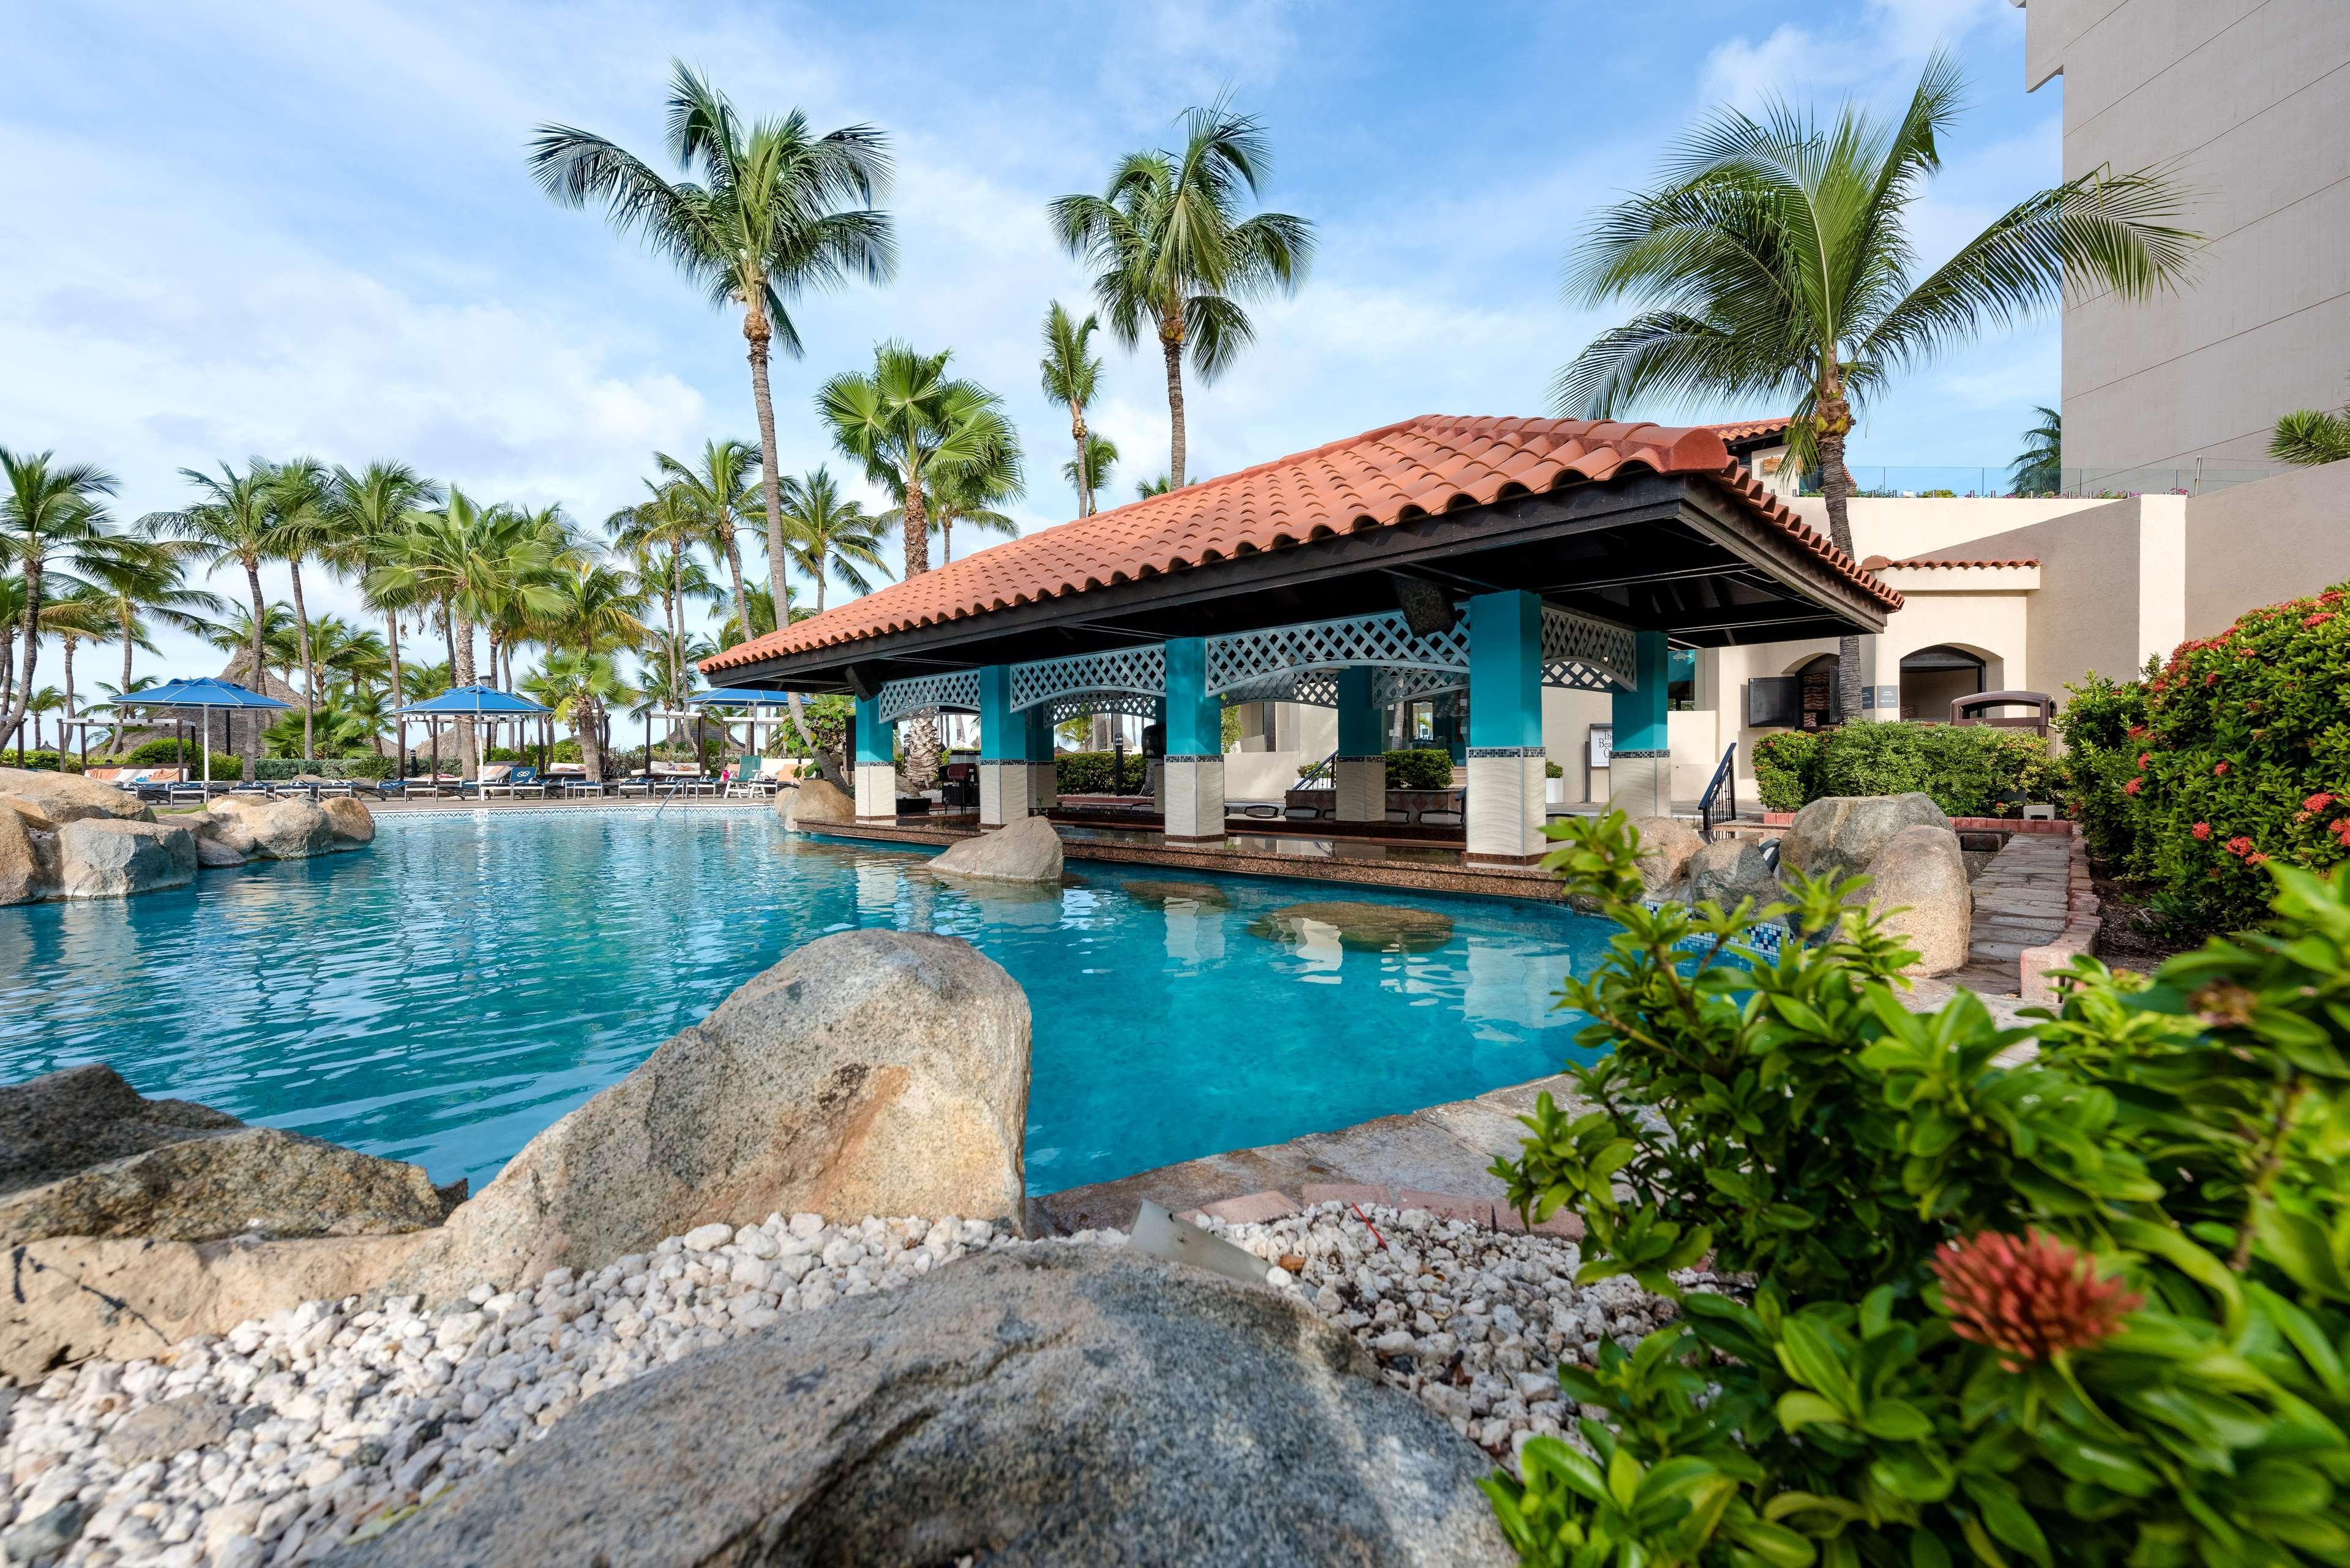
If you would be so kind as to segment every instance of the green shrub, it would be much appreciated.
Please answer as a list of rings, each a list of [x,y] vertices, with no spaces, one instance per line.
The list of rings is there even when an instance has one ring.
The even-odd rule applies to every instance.
[[[2176,931],[2199,934],[2261,919],[2269,887],[2262,867],[2273,862],[2323,870],[2350,858],[2350,583],[2317,596],[2253,610],[2213,638],[2183,643],[2134,689],[2092,680],[2074,689],[2065,721],[2085,821],[2095,820],[2089,848],[2148,890],[2155,911]]]
[[[151,740],[142,743],[122,757],[114,759],[107,765],[170,766],[185,764],[194,776],[201,776],[203,762],[203,751],[192,735],[184,744],[171,739]],[[225,752],[213,752],[212,770],[214,777],[241,775],[243,763],[240,756]]]
[[[19,756],[14,750],[0,750],[0,765],[20,767],[29,771],[59,771],[61,766],[66,773],[78,774],[82,771],[82,764],[78,754],[67,753],[61,760],[58,753],[53,750],[27,750]]]
[[[1388,750],[1385,754],[1384,787],[1390,789],[1417,790],[1442,790],[1451,788],[1453,763],[1451,753],[1439,749]]]
[[[2150,981],[2076,960],[2059,1014],[2003,1031],[1969,992],[1929,1015],[1908,1012],[1893,992],[1909,950],[1841,898],[1861,885],[1798,881],[1785,913],[1801,939],[1754,968],[1688,960],[1685,940],[1719,951],[1757,911],[1643,906],[1635,832],[1615,814],[1554,826],[1553,869],[1623,928],[1605,962],[1559,993],[1593,1020],[1577,1043],[1608,1054],[1568,1071],[1594,1108],[1573,1116],[1542,1096],[1521,1158],[1493,1168],[1531,1220],[1572,1208],[1588,1226],[1580,1282],[1627,1273],[1683,1312],[1629,1354],[1604,1342],[1595,1366],[1563,1365],[1559,1381],[1590,1452],[1544,1436],[1522,1450],[1523,1479],[1488,1481],[1505,1532],[1529,1564],[1706,1564],[1711,1568],[2188,1567],[2339,1563],[2349,1558],[2350,1151],[2350,869],[2326,879],[2274,864],[2276,928],[2172,960]],[[1711,1255],[1716,1272],[1752,1280],[1731,1294],[1688,1292],[1670,1274]]]
[[[303,776],[341,780],[379,780],[391,777],[397,765],[393,758],[368,753],[352,757],[304,759],[274,758],[258,760],[255,764],[255,778],[266,782],[282,782]]]
[[[1785,812],[1796,811],[1816,796],[1813,783],[1818,762],[1821,735],[1816,732],[1789,731],[1766,734],[1754,744],[1752,757],[1759,793],[1765,809]]]
[[[1064,794],[1139,793],[1146,779],[1147,761],[1138,753],[1126,753],[1124,773],[1114,774],[1115,751],[1061,753],[1055,758],[1056,793]],[[1123,790],[1113,790],[1113,776],[1123,781]]]

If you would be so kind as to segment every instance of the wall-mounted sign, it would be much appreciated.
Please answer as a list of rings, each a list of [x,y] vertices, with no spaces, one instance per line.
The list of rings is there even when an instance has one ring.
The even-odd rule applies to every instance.
[[[1590,724],[1588,732],[1588,766],[1596,770],[1610,767],[1612,753],[1613,726],[1609,724]]]

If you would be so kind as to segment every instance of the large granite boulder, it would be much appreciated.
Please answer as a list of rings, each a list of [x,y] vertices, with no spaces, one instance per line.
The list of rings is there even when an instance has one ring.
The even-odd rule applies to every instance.
[[[58,892],[65,898],[121,898],[183,885],[192,880],[200,864],[194,835],[179,825],[94,815],[67,821],[56,836]]]
[[[238,1324],[316,1300],[338,1300],[380,1288],[432,1232],[270,1241],[245,1239],[195,1243],[132,1239],[64,1237],[32,1241],[9,1250],[11,1289],[0,1291],[0,1380],[36,1381],[54,1368],[97,1356],[119,1361],[152,1357],[191,1335],[224,1334]]]
[[[333,852],[338,847],[333,822],[320,807],[305,799],[227,795],[212,802],[211,810],[232,817],[253,840],[252,853],[258,857],[282,860],[307,858]]]
[[[350,1568],[569,1568],[575,1564],[854,1563],[893,1568],[979,1561],[991,1564],[1499,1564],[1513,1561],[1477,1484],[1492,1463],[1412,1397],[1379,1382],[1369,1354],[1283,1295],[1115,1248],[1071,1247],[987,1255],[955,1263],[903,1290],[854,1298],[653,1372],[589,1400],[505,1465],[474,1478],[411,1520],[329,1560]]]
[[[224,867],[243,865],[255,857],[255,838],[245,824],[241,811],[203,811],[189,813],[182,819],[194,836],[201,867]]]
[[[1758,907],[1778,900],[1783,896],[1774,867],[1762,841],[1727,835],[1701,846],[1690,861],[1690,902],[1715,901],[1726,909],[1733,909],[1742,899],[1752,899]]]
[[[853,823],[856,815],[854,799],[842,790],[812,774],[802,777],[795,787],[778,790],[775,805],[787,830],[801,823]]]
[[[1692,857],[1704,846],[1704,840],[1696,829],[1686,823],[1671,817],[1638,818],[1633,825],[1639,836],[1638,868],[1650,896],[1659,896],[1674,884],[1680,881]]]
[[[1907,939],[1921,956],[1908,971],[1913,974],[1941,974],[1965,966],[1970,943],[1971,898],[1968,872],[1957,836],[1950,828],[1921,825],[1902,828],[1882,846],[1868,867],[1867,901],[1884,915],[1885,928]]]
[[[1810,876],[1850,877],[1864,871],[1896,834],[1909,826],[1923,826],[1951,831],[1949,818],[1927,794],[1914,793],[1890,796],[1828,797],[1812,802],[1798,811],[1781,842],[1781,864]]]
[[[14,796],[53,825],[94,818],[152,822],[154,814],[131,794],[104,783],[58,772],[0,767],[0,795]]]
[[[51,1074],[0,1090],[0,1247],[57,1236],[137,1237],[198,1242],[256,1231],[281,1236],[384,1234],[437,1226],[445,1208],[423,1170],[280,1129],[246,1127],[233,1116],[191,1102],[144,1099],[109,1067],[97,1064]]]
[[[376,834],[376,826],[372,814],[365,804],[353,797],[329,797],[318,804],[328,818],[333,837],[339,845],[355,847],[371,843]]]
[[[929,862],[929,869],[935,874],[994,880],[1057,884],[1063,876],[1064,857],[1062,843],[1048,818],[1032,815],[998,830],[957,842]]]
[[[34,819],[13,810],[0,809],[0,905],[36,902],[58,896],[54,836],[36,828]]]
[[[1018,1221],[1024,1213],[1024,1142],[1030,1075],[1030,1017],[1025,995],[1001,968],[962,940],[869,929],[828,936],[797,949],[738,990],[705,1019],[662,1044],[643,1065],[535,1137],[481,1194],[456,1210],[432,1246],[417,1256],[411,1287],[440,1297],[483,1282],[513,1283],[560,1265],[588,1270],[706,1223],[755,1224],[770,1212],[810,1211],[833,1216],[952,1214]]]

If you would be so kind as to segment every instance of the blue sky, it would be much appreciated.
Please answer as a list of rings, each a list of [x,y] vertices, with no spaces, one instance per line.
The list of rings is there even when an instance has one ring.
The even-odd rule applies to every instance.
[[[549,203],[526,177],[523,144],[541,120],[579,123],[653,155],[671,57],[702,66],[747,111],[803,108],[820,129],[869,120],[892,137],[902,266],[893,286],[806,298],[797,311],[807,356],[774,367],[780,454],[787,472],[831,462],[811,411],[813,388],[889,335],[954,350],[962,370],[1004,394],[1032,456],[1025,527],[1062,521],[1074,504],[1058,475],[1067,423],[1037,389],[1038,326],[1047,300],[1083,301],[1084,274],[1050,239],[1045,203],[1103,182],[1118,153],[1171,140],[1178,113],[1224,90],[1266,122],[1278,157],[1265,201],[1318,223],[1320,255],[1297,297],[1258,308],[1258,345],[1218,384],[1188,387],[1192,472],[1211,475],[1420,412],[1544,413],[1550,377],[1607,318],[1561,301],[1560,264],[1593,210],[1649,178],[1667,142],[1712,103],[1901,98],[1937,43],[1965,64],[1972,102],[1917,222],[1930,263],[2012,201],[2058,177],[2062,81],[2022,92],[2023,15],[2006,0],[1674,0],[1460,7],[1381,4],[801,5],[136,4],[7,2],[11,89],[0,101],[0,151],[21,225],[0,252],[0,444],[99,462],[122,476],[125,516],[181,503],[180,466],[306,452],[348,464],[397,456],[482,498],[561,503],[590,521],[637,496],[653,452],[754,431],[738,325],[598,217]],[[1912,375],[1881,400],[1856,438],[1856,463],[2004,465],[2033,406],[2057,395],[2056,327],[2045,319]],[[1112,494],[1165,466],[1166,419],[1158,357],[1111,348],[1095,424],[1128,454]],[[161,668],[218,662],[174,638]],[[1659,419],[1778,410],[1653,409]],[[356,601],[331,587],[310,601],[350,613]]]

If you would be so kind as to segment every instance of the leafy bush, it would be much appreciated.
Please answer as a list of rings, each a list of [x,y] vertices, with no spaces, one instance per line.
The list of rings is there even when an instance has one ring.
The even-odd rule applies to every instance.
[[[1788,731],[1766,734],[1754,744],[1752,757],[1759,793],[1766,810],[1795,812],[1817,795],[1813,784],[1818,761],[1821,735],[1815,732]]]
[[[1146,778],[1146,762],[1139,753],[1126,753],[1124,773],[1115,774],[1114,765],[1118,753],[1113,751],[1061,753],[1055,758],[1056,794],[1139,794]],[[1113,776],[1122,781],[1124,788],[1113,790]]]
[[[164,766],[180,765],[182,762],[194,774],[201,774],[203,759],[203,749],[192,736],[183,745],[171,739],[156,739],[142,743],[125,755],[114,759],[107,765]],[[234,753],[214,751],[212,764],[213,775],[238,775],[242,769],[242,759]]]
[[[1789,812],[1820,797],[1925,793],[1953,817],[2017,815],[2024,799],[2051,799],[2063,774],[2042,739],[2025,732],[1975,725],[1859,722],[1824,732],[1783,732],[1764,737],[1753,750],[1757,780],[1765,808]]]
[[[1559,1376],[1587,1452],[1544,1436],[1522,1450],[1523,1480],[1487,1482],[1505,1531],[1527,1563],[1735,1568],[1947,1568],[1957,1558],[1991,1567],[2227,1568],[2350,1561],[2350,869],[2327,879],[2274,865],[2276,927],[2171,960],[2150,981],[2076,960],[2060,1012],[2035,1023],[2036,1058],[1966,991],[1932,1014],[1908,1012],[1893,991],[1909,950],[1843,898],[1860,885],[1797,880],[1783,913],[1804,939],[1752,965],[1688,960],[1679,944],[1725,950],[1757,911],[1642,906],[1635,831],[1617,815],[1555,825],[1550,866],[1624,929],[1596,971],[1565,980],[1561,1000],[1592,1017],[1577,1042],[1610,1054],[1569,1072],[1593,1108],[1574,1116],[1542,1097],[1521,1159],[1493,1168],[1532,1220],[1571,1207],[1589,1227],[1579,1281],[1625,1274],[1681,1303],[1681,1320]],[[1734,1294],[1688,1292],[1671,1275],[1711,1254],[1717,1272],[1752,1280]]]
[[[1384,787],[1390,789],[1417,790],[1444,790],[1451,787],[1453,763],[1451,753],[1439,749],[1388,750],[1385,754]]]
[[[20,767],[29,771],[60,771],[74,774],[82,773],[82,763],[78,754],[68,753],[61,759],[59,753],[53,750],[27,751],[22,753],[21,759],[14,751],[0,751],[0,764]]]
[[[2260,919],[2270,886],[2261,868],[2271,862],[2323,869],[2350,859],[2350,582],[2317,596],[2253,610],[2213,638],[2183,643],[2141,683],[2122,687],[2094,678],[2073,689],[2062,725],[2075,764],[2079,803],[2093,853],[2148,889],[2156,912],[2175,930],[2197,934]]]
[[[395,770],[395,760],[389,756],[378,757],[371,753],[356,757],[338,758],[317,758],[306,762],[300,759],[274,758],[258,760],[255,764],[255,778],[268,782],[280,782],[304,776],[340,780],[379,780],[390,777]]]

